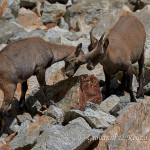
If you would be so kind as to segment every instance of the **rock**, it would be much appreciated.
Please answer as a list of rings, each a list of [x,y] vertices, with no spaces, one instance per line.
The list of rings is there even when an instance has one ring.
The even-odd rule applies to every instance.
[[[46,24],[47,23],[54,23],[58,24],[60,20],[61,17],[65,14],[66,10],[66,6],[58,3],[54,4],[51,4],[46,1],[44,3],[44,7],[42,17],[41,15],[42,22]]]
[[[79,150],[87,149],[94,141],[95,137],[97,138],[102,132],[102,130],[92,130],[85,121],[84,119],[77,120],[73,122],[71,122],[66,126],[65,127],[58,125],[53,126],[48,128],[41,134],[37,140],[37,144],[33,147],[33,150],[44,149],[50,149],[54,150],[56,149],[61,150],[63,149],[68,150],[81,149]]]
[[[7,142],[7,144],[5,144],[1,146],[0,147],[1,150],[10,150],[10,146]]]
[[[102,130],[97,130],[91,129],[84,119],[80,118],[80,120],[78,117],[78,120],[71,122],[66,126],[56,125],[52,125],[51,122],[47,121],[46,122],[42,122],[42,124],[33,123],[34,125],[30,124],[32,125],[27,129],[26,133],[22,135],[18,135],[10,142],[10,146],[12,150],[19,149],[34,149],[32,150],[41,149],[57,149],[55,148],[62,150],[60,149],[72,150],[77,148],[80,149],[85,149],[89,147],[94,141],[95,137],[98,137],[102,132]],[[40,121],[42,118],[42,117],[38,120]]]
[[[19,6],[20,2],[20,0],[1,0],[0,3],[0,18],[5,19],[5,20],[8,19],[16,18],[18,16],[18,12],[20,8],[20,4]]]
[[[81,117],[85,119],[86,121],[90,126],[90,127],[98,129],[106,129],[110,124],[114,122],[116,118],[115,117],[108,114],[99,110],[100,111],[95,111],[89,108],[87,109],[83,112],[79,110],[71,110],[65,113],[64,117],[64,121],[63,124],[67,124],[70,121],[79,117]]]
[[[124,149],[144,149],[146,150],[150,148],[149,140],[150,136],[150,99],[148,98],[145,100],[143,100],[139,103],[137,103],[131,107],[130,107],[125,111],[118,117],[113,125],[112,125],[106,130],[104,132],[100,138],[99,142],[95,148],[92,149],[97,150],[99,150],[104,149],[102,150],[113,149],[117,150]]]
[[[41,117],[29,126],[24,134],[19,134],[10,142],[10,146],[12,150],[19,149],[19,148],[21,149],[25,148],[23,149],[30,149],[37,143],[36,140],[43,131],[44,130],[42,126],[43,125],[47,123],[49,123],[49,127],[50,126],[54,123],[55,123],[55,120],[53,118],[46,116],[41,116]]]
[[[58,108],[53,105],[52,106],[51,104],[47,110],[47,115],[54,118],[55,119],[60,123],[63,121],[63,116],[64,114],[62,110]]]
[[[14,132],[17,132],[19,128],[19,126],[16,118],[11,118],[13,117],[7,119],[8,121],[7,125],[8,124],[9,124],[9,128]]]
[[[17,118],[20,124],[21,123],[22,123],[27,120],[31,121],[32,119],[31,115],[29,113],[25,113],[21,115],[16,116],[18,117]]]
[[[43,26],[43,24],[41,20],[39,18],[33,11],[25,9],[26,8],[21,8],[18,15],[18,21],[21,25],[25,27],[29,27],[36,26],[36,28],[41,28],[39,27]]]
[[[53,23],[49,23],[47,24],[46,25],[47,29],[50,29],[57,26],[57,25]]]
[[[0,47],[0,51],[4,48],[7,44],[1,44]]]
[[[18,131],[18,133],[21,137],[21,135],[26,133],[27,129],[32,123],[30,120],[27,120],[23,122],[20,127]]]
[[[122,7],[120,2],[113,0],[114,1],[104,0],[100,1],[94,0],[83,0],[81,1],[75,2],[72,6],[67,8],[67,13],[65,15],[65,20],[68,22],[70,29],[74,29],[76,31],[77,26],[76,25],[78,18],[87,24],[92,24],[92,26],[96,25],[98,22],[98,20],[101,20],[104,16],[104,14],[108,14],[107,15],[111,12],[110,11],[112,12],[113,9],[120,8]]]
[[[2,145],[6,144],[5,140],[3,139],[5,138],[0,137],[0,149]]]
[[[102,102],[101,103],[99,108],[101,109],[99,110],[105,111],[103,112],[110,113],[111,115],[115,115],[116,117],[116,112],[120,110],[120,100],[117,96],[113,95],[112,95],[106,99]]]
[[[146,36],[145,51],[145,60],[144,64],[148,67],[150,66],[150,60],[149,62],[150,58],[150,48],[149,50],[150,44],[150,5],[145,6],[142,10],[141,10],[137,12],[133,13],[132,14],[138,18],[143,24],[145,28],[146,32]]]
[[[63,17],[61,17],[59,27],[62,29],[69,30],[69,25],[68,27],[67,21],[66,23]]]
[[[95,111],[100,110],[100,105],[87,101],[85,106],[85,110],[90,108],[91,109]]]
[[[150,95],[150,83],[148,83],[148,84],[144,86],[144,94],[149,95]]]
[[[48,30],[46,34],[45,33],[45,38],[48,39],[49,42],[58,43],[60,43],[60,38],[66,36],[71,36],[72,34],[72,33],[66,30],[62,29],[61,29],[57,26],[55,27],[54,27]]]

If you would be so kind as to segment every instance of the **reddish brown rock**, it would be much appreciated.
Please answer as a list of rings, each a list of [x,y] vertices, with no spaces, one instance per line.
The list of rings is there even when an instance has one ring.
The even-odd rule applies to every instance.
[[[8,4],[6,0],[2,0],[0,3],[0,19],[8,7]]]
[[[55,23],[49,23],[47,24],[46,25],[47,29],[50,29],[58,25],[54,24]]]
[[[10,145],[8,144],[6,144],[2,146],[1,145],[0,150],[10,150]]]
[[[95,148],[93,147],[91,147],[91,149],[98,150],[106,150],[110,149],[117,150],[127,150],[125,149],[132,150],[149,150],[150,148],[150,98],[145,99],[147,100],[142,100],[141,102],[134,105],[125,110],[117,119],[115,123],[108,128],[102,135],[99,139],[100,139],[98,143],[95,143]]]
[[[83,77],[80,83],[80,93],[79,102],[78,109],[83,110],[85,109],[85,105],[87,101],[89,101],[96,104],[100,104],[101,103],[103,98],[102,97],[101,90],[100,92],[99,82],[97,78],[93,75],[90,75],[86,77]]]
[[[16,133],[14,133],[5,138],[5,142],[7,143],[11,142],[16,135]]]

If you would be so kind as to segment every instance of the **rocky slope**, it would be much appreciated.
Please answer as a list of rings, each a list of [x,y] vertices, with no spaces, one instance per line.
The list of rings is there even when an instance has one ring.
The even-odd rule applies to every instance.
[[[55,150],[78,150],[93,149],[98,150],[113,149],[117,150],[122,149],[136,150],[141,149],[146,150],[150,149],[150,98],[145,98],[150,95],[150,11],[150,2],[147,0],[0,0],[0,50],[11,42],[29,37],[39,36],[47,41],[76,46],[80,43],[83,43],[83,50],[86,54],[89,43],[89,32],[94,25],[93,33],[96,37],[100,37],[103,32],[109,32],[110,28],[116,23],[120,16],[130,14],[135,16],[140,19],[144,26],[147,34],[145,49],[144,84],[145,100],[137,99],[138,103],[130,103],[129,94],[125,92],[124,95],[113,95],[114,89],[117,88],[120,82],[121,72],[115,75],[111,82],[111,89],[112,95],[103,102],[103,97],[105,97],[104,75],[103,70],[101,65],[97,65],[93,71],[88,71],[84,65],[80,67],[73,78],[68,79],[64,73],[64,61],[60,62],[48,68],[46,74],[47,92],[49,100],[53,100],[55,105],[50,107],[44,111],[41,117],[37,113],[41,108],[41,100],[38,82],[34,76],[28,80],[29,88],[26,97],[26,105],[29,111],[22,114],[18,114],[18,106],[21,88],[19,83],[14,100],[10,108],[18,117],[14,118],[9,114],[7,121],[14,133],[9,136],[5,133],[1,133],[0,142],[0,149],[23,150],[28,150],[32,149],[37,150],[46,150],[50,149]],[[138,65],[134,63],[133,67],[134,71],[133,89],[136,96],[138,86],[137,81]],[[3,93],[0,91],[0,106],[3,99]]]

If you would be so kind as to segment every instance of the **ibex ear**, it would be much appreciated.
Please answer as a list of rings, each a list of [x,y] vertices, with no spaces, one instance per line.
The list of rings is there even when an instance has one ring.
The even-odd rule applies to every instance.
[[[106,49],[108,47],[109,43],[109,39],[107,37],[104,43],[104,48]]]
[[[75,56],[78,57],[80,53],[82,47],[82,43],[80,43],[77,47],[75,52]]]

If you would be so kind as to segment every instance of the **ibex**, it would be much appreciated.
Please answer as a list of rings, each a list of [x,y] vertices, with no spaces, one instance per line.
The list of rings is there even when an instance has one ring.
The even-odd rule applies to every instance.
[[[115,25],[106,36],[104,39],[104,33],[98,41],[93,35],[91,30],[90,35],[91,43],[88,48],[90,52],[95,51],[94,57],[93,57],[89,59],[85,55],[81,55],[82,64],[87,62],[87,69],[92,70],[98,63],[102,64],[104,71],[105,75],[106,91],[106,97],[110,96],[110,76],[115,74],[120,71],[123,71],[123,77],[120,85],[118,89],[122,91],[124,91],[125,85],[127,82],[127,89],[130,95],[130,98],[131,102],[136,102],[136,100],[133,94],[132,87],[133,73],[131,65],[138,61],[139,67],[139,76],[138,74],[139,82],[139,87],[137,93],[137,98],[142,97],[144,97],[143,86],[143,79],[142,70],[144,62],[144,48],[146,36],[145,30],[143,25],[136,17],[130,15],[126,16],[122,16]]]
[[[29,38],[18,41],[16,41],[7,45],[0,53],[0,89],[3,91],[4,95],[4,99],[1,107],[0,114],[0,118],[3,128],[6,132],[10,132],[9,127],[6,126],[5,121],[8,111],[8,109],[13,99],[17,84],[17,83],[21,83],[22,87],[21,92],[21,96],[19,104],[22,109],[24,105],[25,107],[25,95],[28,88],[27,83],[27,79],[33,75],[36,75],[37,79],[39,83],[41,92],[43,99],[43,104],[46,104],[47,100],[46,91],[45,72],[48,67],[57,62],[62,60],[66,61],[66,65],[68,65],[67,58],[71,56],[78,56],[82,46],[83,45],[79,44],[76,49],[76,47],[64,45],[54,44],[45,41],[41,38],[37,37],[31,37],[33,38]],[[74,71],[79,67],[80,63],[76,64],[71,63],[71,66],[75,68]]]

